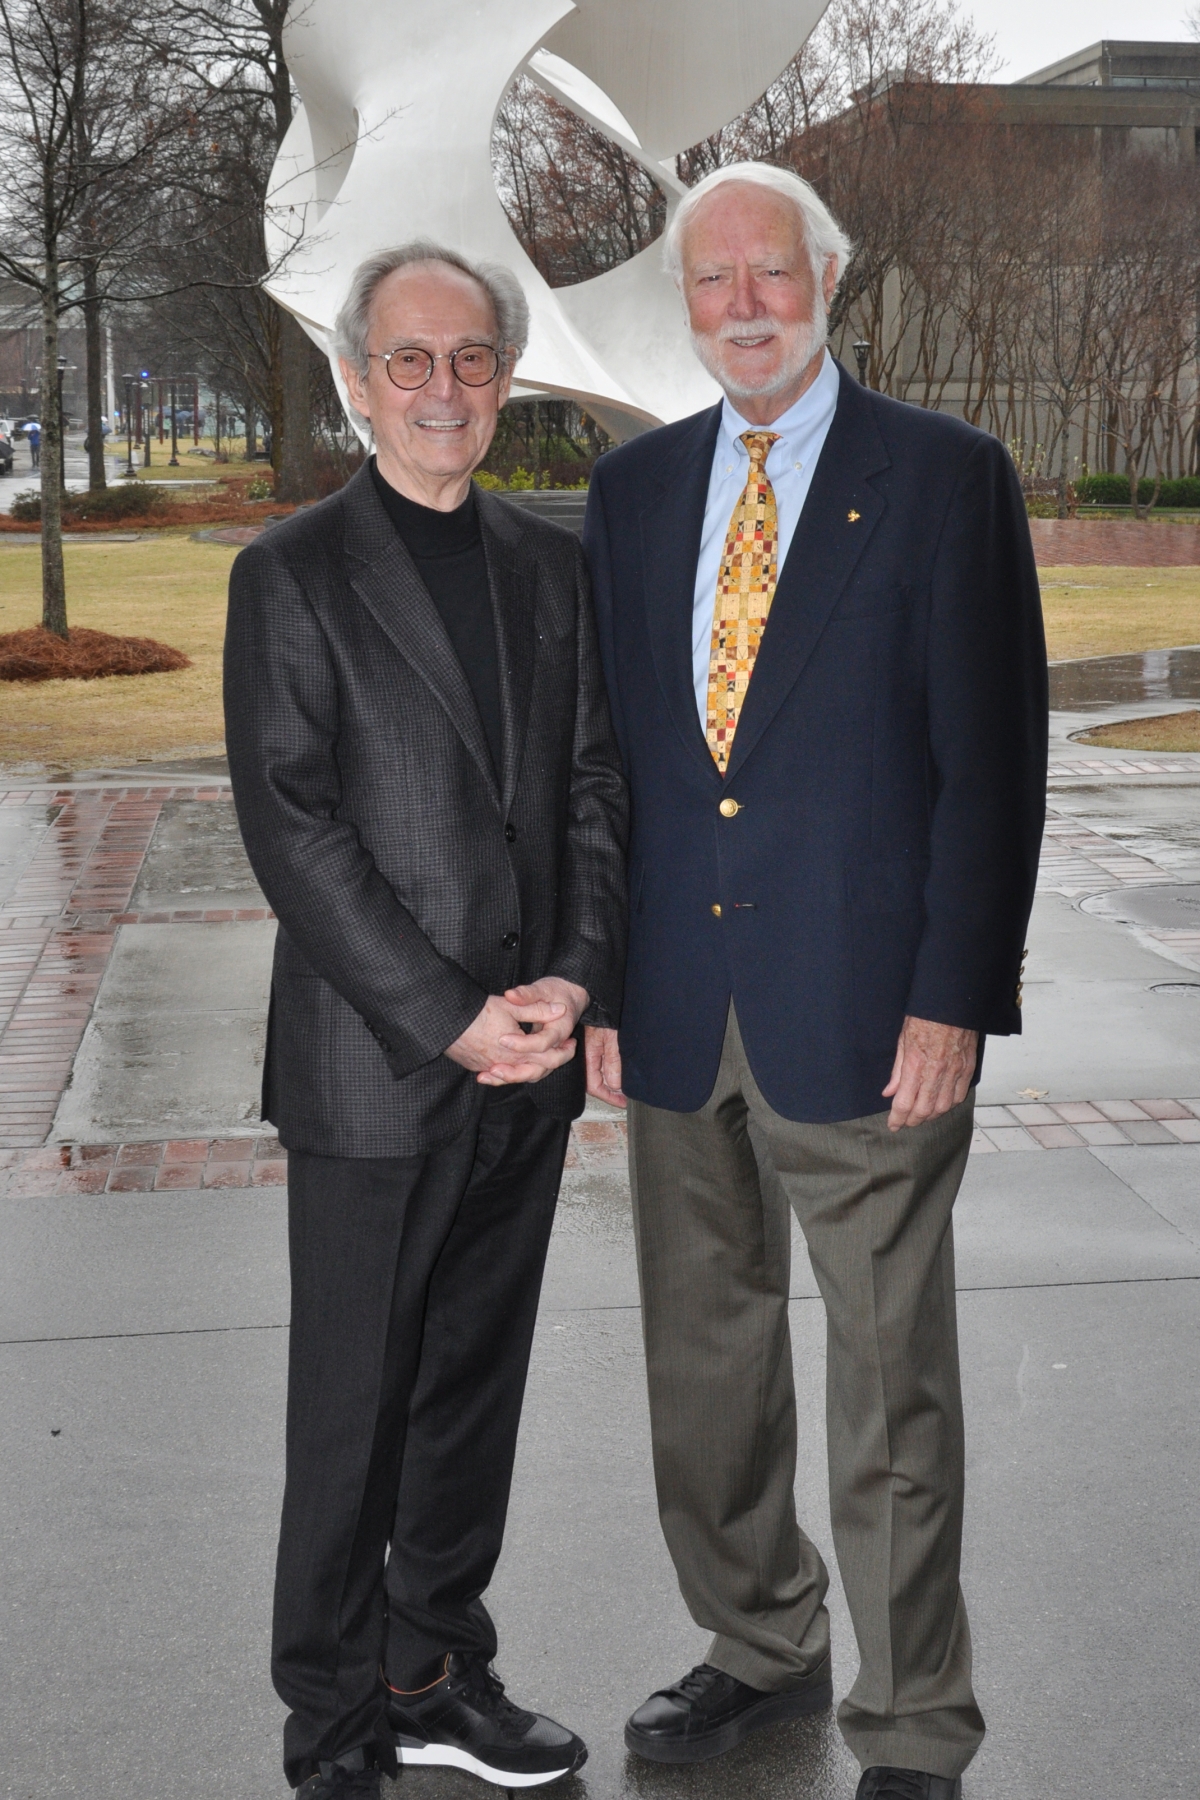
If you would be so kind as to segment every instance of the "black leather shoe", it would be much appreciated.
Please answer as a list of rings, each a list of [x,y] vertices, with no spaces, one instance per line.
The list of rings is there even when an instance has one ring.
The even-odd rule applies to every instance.
[[[704,1663],[673,1686],[655,1693],[628,1719],[624,1733],[627,1747],[642,1757],[656,1762],[691,1763],[722,1755],[758,1728],[821,1710],[832,1703],[831,1663],[829,1657],[788,1692],[763,1693]]]
[[[554,1782],[577,1771],[587,1759],[587,1749],[578,1737],[549,1718],[521,1709],[507,1698],[502,1682],[481,1658],[450,1653],[443,1678],[416,1693],[402,1693],[389,1687],[388,1714],[401,1764],[459,1768],[504,1788],[529,1787]]]
[[[360,1747],[335,1760],[320,1763],[317,1772],[303,1783],[297,1791],[296,1800],[380,1800],[380,1771],[374,1764],[374,1757]]]
[[[961,1800],[962,1786],[960,1778],[943,1778],[919,1771],[877,1765],[864,1771],[857,1790],[856,1800]]]

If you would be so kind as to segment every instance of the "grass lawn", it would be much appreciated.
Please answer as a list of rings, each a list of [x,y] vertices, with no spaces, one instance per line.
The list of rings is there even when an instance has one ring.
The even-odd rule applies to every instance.
[[[0,687],[0,765],[10,769],[42,765],[65,770],[114,762],[220,752],[223,739],[219,670],[228,574],[235,548],[193,541],[182,531],[129,543],[108,543],[101,537],[68,539],[65,550],[71,624],[156,639],[185,651],[195,665],[187,671],[84,682],[6,683]],[[1041,570],[1049,653],[1054,660],[1200,643],[1200,569],[1136,569],[1064,567]],[[40,555],[37,547],[0,543],[0,632],[36,624],[40,617]],[[1121,746],[1176,750],[1200,745],[1139,739]],[[1176,729],[1194,733],[1200,726],[1185,723]]]
[[[1102,726],[1074,738],[1075,742],[1115,748],[1167,753],[1200,751],[1200,710],[1191,710],[1184,712]]]
[[[1049,657],[1052,661],[1200,644],[1200,569],[1188,567],[1138,568],[1064,566],[1039,570]]]
[[[60,771],[138,759],[221,753],[223,741],[220,671],[228,574],[236,547],[194,542],[182,533],[128,543],[107,543],[101,538],[68,540],[65,546],[69,623],[113,633],[155,638],[187,653],[194,666],[177,672],[96,680],[4,683],[0,689],[0,765],[10,770],[43,766]],[[0,633],[17,630],[40,622],[40,552],[37,546],[0,545]]]
[[[133,449],[135,473],[139,481],[162,482],[173,480],[216,480],[222,476],[233,475],[247,479],[264,474],[269,478],[272,472],[269,462],[258,459],[248,463],[244,456],[244,439],[236,436],[232,441],[222,436],[222,452],[227,459],[219,464],[213,455],[214,445],[211,436],[202,436],[199,445],[193,445],[190,431],[179,436],[178,447],[179,465],[173,468],[169,466],[171,450],[169,428],[162,444],[154,436],[151,446],[152,463],[148,470],[143,465],[143,449],[135,443]],[[123,469],[126,461],[127,439],[110,437],[107,442],[108,454],[119,456]],[[109,485],[118,485],[126,478],[109,476]]]

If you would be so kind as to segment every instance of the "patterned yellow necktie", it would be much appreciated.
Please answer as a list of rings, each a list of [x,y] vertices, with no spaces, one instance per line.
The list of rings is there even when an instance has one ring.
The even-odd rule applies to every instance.
[[[778,434],[748,431],[740,435],[751,459],[748,480],[731,516],[718,576],[710,655],[706,727],[707,744],[721,774],[726,772],[736,728],[775,591],[777,575],[777,515],[775,495],[764,465]]]

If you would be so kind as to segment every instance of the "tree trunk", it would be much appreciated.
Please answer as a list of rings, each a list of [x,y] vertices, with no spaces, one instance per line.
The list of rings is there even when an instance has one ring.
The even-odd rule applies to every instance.
[[[86,394],[89,473],[89,491],[98,492],[106,489],[104,440],[101,422],[104,407],[103,390],[104,381],[101,320],[101,303],[98,288],[98,269],[94,260],[89,259],[83,266],[84,312],[86,351]]]
[[[41,545],[43,608],[42,623],[46,630],[66,639],[68,634],[62,538],[62,488],[60,480],[62,433],[57,363],[59,351],[58,297],[58,266],[55,246],[46,257],[45,282],[42,292],[42,360],[40,406],[41,440]]]
[[[1057,517],[1065,520],[1070,514],[1068,494],[1069,486],[1069,434],[1071,410],[1064,406],[1063,411],[1062,432],[1059,473],[1057,480]]]
[[[251,399],[247,396],[245,410],[245,446],[244,457],[247,462],[252,462],[256,453],[257,425],[255,408]]]
[[[291,314],[276,306],[275,332],[270,335],[272,366],[270,370],[272,442],[271,461],[276,474],[276,493],[278,498],[297,502],[315,497],[316,485],[312,435],[309,340]],[[277,147],[282,144],[292,121],[293,112],[290,76],[283,48],[283,29],[291,0],[255,0],[270,44],[269,65]]]
[[[276,495],[281,500],[297,502],[315,497],[315,485],[310,386],[310,340],[292,316],[279,308],[279,396],[278,441],[273,446],[273,461],[277,470]]]

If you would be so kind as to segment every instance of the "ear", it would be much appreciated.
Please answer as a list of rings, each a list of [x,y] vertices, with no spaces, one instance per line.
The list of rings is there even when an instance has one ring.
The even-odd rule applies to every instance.
[[[832,301],[838,282],[837,259],[835,255],[829,255],[826,260],[822,286],[825,303],[827,310]]]
[[[506,352],[506,358],[502,371],[498,376],[496,384],[498,409],[505,405],[510,395],[513,379],[514,366],[518,355],[515,346],[508,346]]]
[[[370,419],[370,405],[366,386],[357,368],[344,358],[339,358],[339,366],[350,398],[357,411],[366,418]]]

